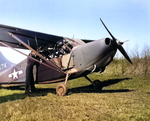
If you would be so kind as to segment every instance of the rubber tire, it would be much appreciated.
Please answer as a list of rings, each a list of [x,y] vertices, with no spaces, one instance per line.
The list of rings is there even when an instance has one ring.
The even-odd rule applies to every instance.
[[[97,86],[94,86],[94,90],[97,91],[101,91],[103,87],[101,82],[99,81],[101,80],[95,80],[93,83]]]
[[[67,84],[61,83],[56,87],[56,94],[59,96],[63,96],[67,94],[68,89],[66,85]]]

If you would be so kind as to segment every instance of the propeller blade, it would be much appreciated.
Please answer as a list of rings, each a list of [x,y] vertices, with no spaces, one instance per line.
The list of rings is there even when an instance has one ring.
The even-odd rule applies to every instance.
[[[108,32],[112,38],[114,42],[114,46],[118,49],[119,49],[119,50],[128,61],[132,64],[132,61],[131,60],[122,46],[121,45],[125,42],[118,42],[117,44],[117,39],[113,36],[106,26],[102,20],[101,18],[100,20],[104,26],[105,28]]]
[[[119,46],[118,44],[117,49],[119,49],[119,50],[128,61],[132,64],[133,64],[131,60],[124,49],[120,44]]]
[[[116,39],[111,33],[103,22],[101,18],[100,20],[110,35],[113,39],[114,40],[116,41]]]

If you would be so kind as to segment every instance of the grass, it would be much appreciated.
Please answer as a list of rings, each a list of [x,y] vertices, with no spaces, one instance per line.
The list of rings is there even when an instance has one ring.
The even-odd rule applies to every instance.
[[[88,120],[101,121],[99,120],[106,121],[118,121],[122,120],[127,121],[131,120],[136,121],[142,121],[140,120],[149,121],[150,119],[150,75],[142,76],[144,75],[132,75],[116,73],[114,74],[108,72],[112,66],[110,65],[106,70],[105,74],[101,74],[95,73],[87,76],[94,81],[94,80],[98,79],[102,81],[103,89],[101,92],[93,91],[92,86],[84,77],[80,78],[69,81],[67,85],[69,89],[68,91],[68,95],[63,97],[58,97],[55,93],[55,89],[57,84],[46,84],[36,85],[38,92],[27,95],[24,94],[24,85],[12,86],[13,85],[6,86],[2,86],[0,90],[0,121],[21,121],[19,120],[26,121],[50,121],[48,120],[57,121],[62,121],[66,120],[71,121],[71,120],[80,121]]]

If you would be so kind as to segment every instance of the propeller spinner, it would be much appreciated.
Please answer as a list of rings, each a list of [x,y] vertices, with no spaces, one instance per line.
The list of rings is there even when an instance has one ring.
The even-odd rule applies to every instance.
[[[106,26],[100,18],[100,20],[104,26],[105,28],[112,38],[112,40],[114,44],[114,45],[123,55],[132,65],[132,62],[128,55],[124,49],[121,45],[124,44],[122,42],[118,42],[117,44],[117,39],[113,36]],[[118,44],[121,43],[122,43],[122,44]]]

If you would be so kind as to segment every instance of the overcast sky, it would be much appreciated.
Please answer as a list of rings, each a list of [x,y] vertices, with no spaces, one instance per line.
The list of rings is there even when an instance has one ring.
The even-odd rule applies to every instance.
[[[123,45],[126,51],[130,54],[133,49],[137,47],[140,49],[147,45],[150,45],[150,0],[91,0],[23,0],[25,1],[17,0],[0,0],[0,24],[8,25],[31,30],[51,34],[72,38],[74,35],[74,38],[89,39],[95,40],[103,38],[110,37],[109,35],[101,23],[99,18],[101,18],[114,36],[121,41],[130,40]],[[13,59],[14,56],[10,52],[5,49],[0,48],[3,54],[16,63],[25,58],[19,54],[17,57],[20,59]]]

